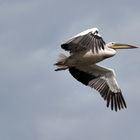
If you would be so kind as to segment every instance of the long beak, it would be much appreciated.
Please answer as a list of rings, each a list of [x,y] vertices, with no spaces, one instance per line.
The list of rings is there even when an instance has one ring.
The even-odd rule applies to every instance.
[[[116,49],[128,49],[139,48],[137,47],[132,45],[126,44],[125,44],[116,43],[112,45],[111,48]]]

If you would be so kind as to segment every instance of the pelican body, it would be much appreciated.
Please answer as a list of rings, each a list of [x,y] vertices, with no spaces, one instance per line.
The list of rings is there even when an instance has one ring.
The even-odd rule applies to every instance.
[[[67,65],[71,66],[80,65],[89,65],[97,63],[107,58],[114,56],[116,54],[116,50],[113,49],[108,47],[110,44],[114,44],[112,43],[107,44],[105,45],[105,49],[104,50],[102,49],[98,52],[94,51],[96,52],[94,54],[92,50],[86,51],[88,52],[83,51],[81,52],[77,52],[73,54],[71,54],[71,56],[67,58],[67,62],[66,60]]]
[[[61,55],[58,61],[58,62],[54,64],[59,67],[56,70],[56,71],[68,69],[71,75],[80,82],[95,89],[100,93],[103,98],[107,103],[107,107],[111,106],[111,109],[116,111],[127,107],[123,96],[120,88],[116,80],[116,78],[114,70],[97,65],[97,63],[115,55],[116,53],[116,49],[127,49],[138,48],[135,46],[130,45],[126,44],[123,44],[112,42],[106,44],[105,42],[99,33],[97,28],[91,28],[76,35],[63,44],[61,44],[61,48],[65,50],[65,51],[69,51],[70,55],[69,56]]]

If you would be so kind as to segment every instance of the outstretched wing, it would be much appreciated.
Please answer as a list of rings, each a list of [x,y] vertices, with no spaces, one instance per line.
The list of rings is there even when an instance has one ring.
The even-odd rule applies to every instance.
[[[69,72],[71,73],[73,77],[82,83],[86,85],[92,87],[90,88],[95,88],[101,95],[107,103],[107,107],[111,106],[111,109],[116,111],[127,107],[121,91],[119,87],[115,78],[115,75],[113,71],[109,69],[104,68],[96,65],[95,65],[93,66],[92,66],[84,68],[77,68],[73,67],[69,68]]]
[[[98,33],[98,29],[96,28],[91,28],[93,29],[89,29],[75,36],[71,39],[65,43],[61,45],[62,48],[67,51],[70,51],[70,53],[74,53],[82,51],[87,51],[91,49],[94,54],[95,50],[97,54],[99,50],[104,49],[105,42],[104,41],[100,35]]]

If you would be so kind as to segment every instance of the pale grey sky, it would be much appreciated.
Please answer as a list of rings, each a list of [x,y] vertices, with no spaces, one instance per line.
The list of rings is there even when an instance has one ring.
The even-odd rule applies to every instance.
[[[128,109],[117,112],[113,112],[105,106],[105,103],[98,93],[94,90],[87,87],[76,81],[67,71],[59,72],[55,72],[53,64],[56,60],[60,52],[64,52],[59,46],[70,37],[86,29],[96,26],[106,42],[113,41],[123,43],[129,43],[135,45],[140,46],[140,7],[139,9],[140,2],[137,0],[130,1],[130,0],[105,1],[85,0],[87,1],[73,0],[69,1],[65,0],[1,0],[0,3],[0,140],[79,140],[91,139],[106,140],[112,140],[124,139],[131,140],[140,138],[139,130],[140,130],[139,120],[140,116],[140,96],[139,89],[140,81],[139,77],[140,65],[140,50],[120,50],[116,56],[107,61],[102,62],[103,65],[114,69],[117,75],[117,79],[121,87],[127,103]]]

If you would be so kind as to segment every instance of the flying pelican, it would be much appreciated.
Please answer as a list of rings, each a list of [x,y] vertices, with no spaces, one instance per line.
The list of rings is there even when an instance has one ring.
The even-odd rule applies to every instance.
[[[125,108],[127,108],[126,103],[123,96],[120,88],[116,80],[116,77],[113,69],[102,67],[96,64],[97,63],[103,60],[113,56],[116,54],[116,49],[127,49],[138,48],[135,46],[130,45],[126,44],[123,44],[112,42],[106,44],[101,36],[98,32],[98,28],[91,28],[76,35],[63,44],[61,44],[61,48],[70,53],[70,55],[69,56],[61,55],[57,63],[53,64],[59,67],[54,71],[64,70],[68,69],[71,75],[80,82],[97,90],[106,102],[107,107],[111,107],[111,109],[116,111]]]

